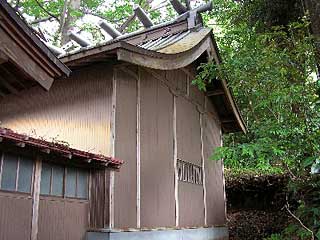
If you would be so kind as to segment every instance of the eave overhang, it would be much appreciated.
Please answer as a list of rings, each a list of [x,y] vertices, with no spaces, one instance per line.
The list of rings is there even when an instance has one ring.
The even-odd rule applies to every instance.
[[[20,134],[13,131],[9,129],[4,128],[0,128],[0,150],[11,150],[15,152],[32,153],[38,155],[42,155],[46,159],[66,164],[73,164],[86,165],[90,167],[97,168],[105,167],[115,169],[119,169],[123,163],[123,161],[115,158],[93,153],[80,150],[72,148],[66,145],[56,142],[50,142],[45,140],[32,137],[24,134]]]
[[[83,49],[78,52],[64,56],[60,59],[71,68],[77,68],[97,62],[103,62],[109,59],[126,62],[137,65],[149,68],[161,70],[172,70],[184,68],[196,61],[201,55],[206,54],[208,61],[213,60],[219,65],[221,60],[215,40],[211,29],[204,31],[203,28],[198,31],[202,31],[200,38],[196,40],[196,36],[190,37],[189,42],[183,42],[189,47],[183,48],[176,43],[169,46],[158,51],[146,49],[142,47],[139,41],[130,42],[130,40],[120,40],[112,42],[108,44],[87,49]],[[246,127],[230,90],[227,85],[226,80],[220,80],[218,87],[221,91],[221,94],[209,97],[217,108],[223,105],[222,111],[218,111],[223,131],[225,133],[241,131],[246,133]],[[179,23],[180,27],[179,31],[184,31],[188,30],[186,25]]]
[[[8,40],[3,39],[4,43],[0,40],[2,46],[0,54],[0,66],[7,63],[6,69],[12,68],[13,69],[19,69],[20,73],[18,77],[24,76],[27,79],[35,81],[47,90],[50,88],[54,80],[61,77],[68,76],[71,72],[71,70],[61,62],[35,34],[27,24],[20,18],[12,7],[4,0],[0,0],[0,28],[12,41],[12,45],[8,46]],[[17,53],[23,53],[31,59],[36,66],[43,71],[42,75],[37,73],[41,71],[32,71],[31,67],[21,63],[21,59],[17,58]],[[15,75],[14,71],[11,72]],[[18,48],[20,52],[17,51]]]

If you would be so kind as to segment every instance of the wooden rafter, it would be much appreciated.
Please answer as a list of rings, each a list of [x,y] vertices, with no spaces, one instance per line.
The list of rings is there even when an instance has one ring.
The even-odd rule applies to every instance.
[[[3,52],[0,50],[0,65],[2,65],[4,63],[8,62],[9,60],[8,56]]]
[[[221,89],[218,89],[210,91],[207,92],[207,96],[214,96],[223,95],[226,93]]]

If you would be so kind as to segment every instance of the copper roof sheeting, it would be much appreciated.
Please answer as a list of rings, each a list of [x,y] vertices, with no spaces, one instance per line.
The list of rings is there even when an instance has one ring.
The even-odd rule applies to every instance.
[[[20,134],[13,131],[9,129],[4,128],[0,128],[0,143],[6,142],[13,145],[23,147],[30,147],[34,149],[39,150],[48,154],[53,153],[60,155],[62,157],[70,159],[75,158],[75,159],[84,160],[88,163],[97,163],[97,164],[116,169],[119,169],[123,162],[122,160],[117,159],[110,157],[104,156],[100,154],[96,154],[71,148],[64,144],[53,142],[49,142],[38,138],[34,138],[24,134]]]

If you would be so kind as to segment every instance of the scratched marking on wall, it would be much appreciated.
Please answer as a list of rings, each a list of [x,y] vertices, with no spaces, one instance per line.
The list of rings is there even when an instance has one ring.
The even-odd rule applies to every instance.
[[[202,169],[201,167],[191,163],[178,159],[177,164],[178,173],[178,177],[179,181],[186,182],[194,184],[202,185],[203,183],[203,174]]]

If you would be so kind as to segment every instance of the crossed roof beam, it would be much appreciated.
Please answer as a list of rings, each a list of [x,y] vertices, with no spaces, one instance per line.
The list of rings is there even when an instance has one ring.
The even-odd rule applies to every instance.
[[[188,28],[191,29],[195,27],[199,21],[200,12],[201,13],[213,10],[212,9],[212,2],[209,2],[198,7],[193,9],[190,8],[190,4],[187,0],[186,7],[178,0],[169,0],[174,10],[180,15],[173,21],[178,22],[188,19]],[[134,20],[135,16],[141,22],[145,29],[149,29],[163,24],[154,25],[152,21],[148,15],[139,5],[134,5],[134,17],[130,19],[130,22]],[[100,20],[98,24],[113,40],[128,34],[122,34],[120,31],[113,27],[113,25],[104,20]],[[73,31],[68,31],[68,35],[72,41],[76,42],[82,48],[84,48],[95,45],[93,43],[81,36],[77,33]],[[65,55],[68,51],[73,45],[72,42],[69,42],[61,48],[55,46],[48,43],[46,43],[47,47],[57,56]]]

